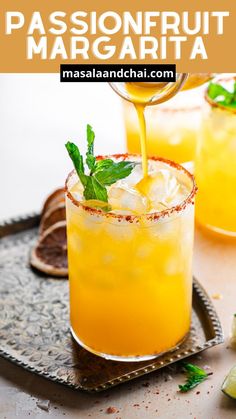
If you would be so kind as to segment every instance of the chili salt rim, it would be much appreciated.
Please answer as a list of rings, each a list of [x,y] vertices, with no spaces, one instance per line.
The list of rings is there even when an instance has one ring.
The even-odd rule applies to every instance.
[[[216,102],[208,96],[208,92],[209,86],[208,86],[205,91],[205,93],[204,97],[206,101],[211,107],[220,109],[224,111],[228,111],[230,113],[236,114],[236,109],[230,108],[225,106],[221,104]],[[217,79],[217,81],[222,82],[226,82],[232,80],[236,81],[236,76],[232,77],[228,77],[222,78]]]
[[[199,111],[201,110],[201,105],[195,105],[191,107],[187,107],[187,105],[184,109],[184,107],[175,108],[167,107],[162,107],[164,108],[159,107],[158,110],[161,113],[189,113]],[[154,107],[153,106],[153,110],[154,112]],[[157,109],[157,108],[155,109],[156,111]]]
[[[119,221],[126,221],[131,223],[138,222],[141,218],[150,221],[156,221],[167,216],[169,216],[176,212],[177,213],[182,211],[190,204],[194,204],[194,197],[198,189],[195,182],[194,176],[187,170],[179,164],[167,159],[160,157],[153,156],[148,158],[148,160],[159,161],[164,163],[176,169],[185,173],[192,182],[192,187],[191,191],[187,197],[179,204],[167,209],[161,211],[145,214],[134,215],[130,214],[131,215],[118,214],[109,212],[105,212],[101,209],[93,208],[83,204],[83,202],[75,199],[69,190],[68,185],[69,181],[74,174],[76,174],[76,170],[74,168],[67,177],[65,185],[65,192],[68,198],[74,205],[86,211],[91,214],[96,215],[101,215],[104,217],[111,219],[115,219]],[[135,154],[123,153],[125,154],[117,154],[101,156],[102,155],[96,156],[96,160],[102,160],[107,158],[120,159],[126,160],[127,158],[138,157],[141,155]]]

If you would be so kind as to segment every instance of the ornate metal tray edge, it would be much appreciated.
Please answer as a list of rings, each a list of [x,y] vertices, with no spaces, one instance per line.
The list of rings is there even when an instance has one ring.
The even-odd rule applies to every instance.
[[[201,304],[203,309],[207,314],[208,319],[209,319],[213,337],[205,342],[203,345],[198,345],[186,351],[180,352],[176,355],[175,351],[167,353],[159,358],[155,359],[152,364],[144,367],[139,368],[135,371],[129,374],[122,375],[115,380],[108,381],[107,383],[98,387],[92,390],[98,392],[104,390],[124,382],[128,381],[164,367],[195,354],[196,354],[204,350],[222,343],[224,342],[224,337],[222,327],[215,309],[203,287],[200,284],[196,278],[193,278],[193,292],[195,292]],[[91,391],[90,389],[87,391]]]
[[[213,346],[223,343],[224,338],[221,324],[215,309],[209,297],[204,289],[197,280],[198,279],[193,278],[193,291],[196,295],[203,311],[204,311],[209,322],[209,326],[211,330],[212,337],[203,344],[184,351],[177,354],[175,354],[176,350],[168,353],[154,360],[151,364],[139,367],[136,370],[128,374],[125,374],[112,380],[107,381],[106,383],[93,388],[89,388],[85,386],[67,383],[62,379],[51,374],[40,370],[21,361],[0,348],[0,356],[1,356],[30,372],[37,374],[54,382],[62,384],[75,390],[83,390],[92,393],[108,389],[112,387],[154,371],[190,356],[198,353]],[[37,227],[39,220],[39,216],[36,212],[31,214],[19,217],[12,218],[0,222],[0,238],[26,230],[30,228]]]

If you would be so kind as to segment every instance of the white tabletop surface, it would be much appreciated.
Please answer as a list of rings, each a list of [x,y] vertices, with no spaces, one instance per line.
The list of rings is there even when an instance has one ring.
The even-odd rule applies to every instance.
[[[174,419],[233,419],[236,415],[236,402],[229,399],[221,393],[220,387],[225,375],[236,361],[236,352],[228,348],[229,331],[233,314],[236,310],[236,244],[232,241],[226,241],[212,237],[201,231],[197,231],[194,259],[194,272],[211,296],[218,293],[223,298],[213,301],[222,321],[226,339],[225,344],[206,351],[198,357],[194,357],[193,362],[201,366],[207,366],[213,373],[212,377],[191,392],[183,395],[178,392],[178,384],[184,381],[184,377],[173,369],[166,369],[100,394],[90,395],[63,387],[32,374],[0,358],[0,418],[61,418],[96,419],[110,417],[116,419],[150,419],[155,418]],[[119,100],[107,84],[60,84],[58,75],[0,75],[0,184],[1,192],[0,219],[39,210],[42,202],[49,191],[62,184],[66,174],[71,166],[69,160],[65,156],[64,144],[66,140],[71,139],[84,142],[85,123],[89,122],[95,129],[97,137],[96,153],[118,152],[125,150],[121,106]],[[111,405],[117,411],[108,415],[107,410]],[[43,410],[41,406],[46,406],[47,411]]]

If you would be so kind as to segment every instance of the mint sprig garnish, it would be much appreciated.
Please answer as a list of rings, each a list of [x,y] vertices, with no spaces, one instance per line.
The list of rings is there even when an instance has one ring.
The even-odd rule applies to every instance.
[[[185,384],[183,385],[179,385],[179,388],[181,392],[186,392],[196,387],[197,385],[206,380],[209,374],[206,371],[199,367],[189,363],[183,363],[183,367],[185,371],[187,374],[187,379]]]
[[[93,131],[91,126],[88,123],[87,128],[87,148],[86,159],[86,163],[88,167],[91,171],[92,174],[95,167],[96,159],[94,155],[94,143],[95,135]]]
[[[92,128],[88,123],[87,128],[87,149],[85,162],[87,167],[87,173],[85,170],[84,160],[77,146],[72,142],[67,142],[65,146],[73,163],[79,178],[84,188],[83,195],[86,200],[96,200],[106,202],[108,202],[108,196],[106,187],[113,184],[119,180],[129,176],[136,164],[135,162],[127,161],[115,162],[111,159],[105,159],[96,161],[96,157],[94,155],[94,145],[95,135]]]
[[[228,108],[235,109],[236,107],[236,80],[233,87],[233,91],[230,91],[225,88],[220,84],[211,82],[209,85],[207,95],[208,93],[208,97],[218,104]]]
[[[105,165],[99,165],[95,172],[97,180],[102,184],[106,186],[109,186],[116,182],[117,180],[122,179],[128,176],[132,171],[135,164],[135,163],[131,162],[123,161],[116,163],[112,161],[106,163],[106,159],[105,161]]]

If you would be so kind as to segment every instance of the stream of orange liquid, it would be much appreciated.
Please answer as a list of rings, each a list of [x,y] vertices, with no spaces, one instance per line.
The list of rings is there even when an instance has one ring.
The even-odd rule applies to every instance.
[[[126,89],[132,102],[134,105],[138,116],[140,136],[140,143],[142,159],[143,177],[144,179],[148,177],[148,167],[147,144],[146,128],[145,113],[145,108],[151,103],[151,98],[157,95],[163,96],[162,102],[169,100],[173,95],[173,91],[169,89],[169,82],[163,82],[154,83],[140,82],[136,83],[130,82],[126,84]],[[212,75],[209,73],[195,73],[189,75],[188,78],[183,87],[183,90],[188,90],[199,86],[210,80]]]

